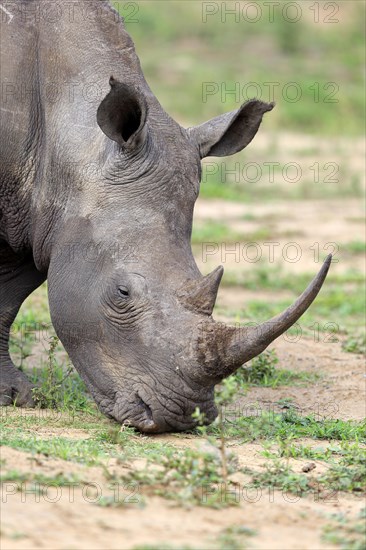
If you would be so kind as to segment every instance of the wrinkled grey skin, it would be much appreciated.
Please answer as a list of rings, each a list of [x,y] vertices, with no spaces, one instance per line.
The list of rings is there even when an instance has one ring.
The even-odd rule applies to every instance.
[[[235,153],[247,145],[255,135],[264,113],[274,106],[255,101],[198,127],[185,130],[165,113],[145,82],[133,44],[118,16],[106,1],[81,2],[74,8],[72,21],[66,8],[54,24],[41,14],[39,1],[9,3],[12,19],[2,13],[1,76],[2,80],[0,202],[0,269],[1,309],[0,313],[1,405],[33,406],[32,389],[25,375],[15,368],[8,354],[9,329],[23,300],[47,278],[50,310],[54,328],[101,410],[121,423],[127,423],[146,433],[188,429],[194,425],[191,415],[198,405],[210,423],[216,416],[213,394],[215,384],[251,357],[261,352],[278,333],[272,331],[270,340],[248,334],[249,351],[239,350],[231,328],[218,332],[211,315],[223,270],[219,270],[204,280],[195,263],[190,244],[193,211],[199,190],[201,157],[212,155],[221,156]],[[89,18],[81,16],[87,3]]]

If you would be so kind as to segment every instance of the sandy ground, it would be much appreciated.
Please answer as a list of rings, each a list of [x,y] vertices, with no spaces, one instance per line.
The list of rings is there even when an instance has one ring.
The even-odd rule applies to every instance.
[[[300,498],[276,491],[248,489],[244,474],[236,474],[239,505],[221,510],[201,507],[181,508],[175,503],[156,496],[145,498],[137,491],[137,503],[128,503],[132,489],[119,488],[127,505],[120,508],[107,508],[95,505],[99,497],[112,494],[101,467],[88,467],[44,456],[38,456],[4,447],[0,457],[18,471],[43,473],[49,475],[75,473],[88,485],[88,489],[78,483],[73,487],[49,488],[44,495],[20,492],[17,483],[7,482],[3,487],[1,513],[1,549],[18,550],[38,548],[54,550],[129,549],[146,544],[160,549],[165,543],[179,549],[186,545],[195,549],[217,548],[224,529],[235,526],[255,530],[254,536],[242,536],[242,548],[290,550],[316,550],[336,548],[322,540],[322,530],[329,522],[330,515],[341,513],[352,519],[364,505],[364,500],[350,495],[329,493],[325,499],[319,499],[316,493]],[[219,201],[198,200],[195,216],[198,221],[211,219],[224,221],[232,229],[249,235],[267,223],[281,253],[288,242],[296,241],[303,253],[297,262],[284,261],[280,254],[274,261],[290,272],[315,273],[321,265],[314,257],[314,243],[318,243],[322,254],[329,243],[335,243],[338,247],[332,273],[342,273],[351,268],[365,270],[365,259],[362,255],[351,256],[342,252],[342,244],[364,239],[364,214],[362,201],[358,199],[336,199],[280,202],[250,205]],[[274,344],[282,368],[322,373],[323,377],[318,382],[307,387],[253,388],[233,406],[237,414],[259,414],[263,411],[280,411],[280,399],[292,399],[292,405],[302,414],[312,413],[321,418],[361,419],[365,417],[365,362],[362,356],[343,352],[340,342],[318,341],[303,337],[294,344],[280,337]],[[197,261],[203,273],[207,273],[219,264],[230,270],[251,270],[254,264],[228,255],[222,257],[222,246],[203,261],[203,254],[196,250]],[[270,291],[260,292],[223,288],[217,297],[220,309],[236,307],[239,302],[257,298],[277,299]],[[241,444],[229,442],[230,451],[236,454],[241,465],[260,469],[264,461],[261,444]],[[56,423],[50,421],[49,427],[39,427],[34,431],[41,439],[58,435],[77,439],[88,438],[87,430],[58,428]],[[279,136],[277,148],[287,147],[288,154],[306,148],[315,148],[312,138]],[[182,434],[153,437],[179,447],[197,445],[197,438]],[[352,148],[347,142],[336,144],[351,159],[354,170],[362,169],[359,142]],[[44,350],[41,341],[35,344],[30,364],[35,364]],[[255,144],[265,150],[272,144],[263,134]],[[328,155],[327,142],[322,140],[318,146],[320,156]],[[306,460],[292,460],[291,464],[299,473]],[[310,445],[326,446],[328,442],[302,441]],[[107,467],[122,468],[110,460]],[[317,462],[318,471],[327,467]],[[130,468],[140,467],[137,460]],[[245,220],[248,214],[253,215],[250,221]],[[221,542],[221,548],[230,548]],[[280,297],[288,296],[284,290]],[[34,411],[22,412],[32,415]]]
[[[138,545],[151,545],[155,543],[158,549],[167,541],[179,549],[189,544],[191,548],[213,548],[220,533],[228,526],[246,527],[257,530],[258,534],[248,540],[251,547],[284,550],[297,549],[333,548],[332,545],[319,543],[321,529],[325,524],[327,515],[340,512],[352,516],[361,506],[361,502],[349,497],[340,497],[332,503],[332,494],[328,503],[318,502],[314,496],[295,502],[296,497],[276,492],[243,493],[240,506],[223,511],[204,508],[182,509],[156,497],[149,498],[149,503],[142,508],[128,507],[121,509],[107,509],[96,506],[89,502],[93,495],[86,495],[76,487],[71,503],[70,493],[67,489],[58,495],[51,489],[47,495],[48,500],[59,498],[56,502],[47,502],[45,497],[36,502],[31,496],[22,503],[20,494],[7,500],[4,533],[17,533],[17,537],[3,539],[2,548],[10,549],[29,548],[95,549],[108,548],[112,549],[131,548]],[[104,490],[104,485],[99,485],[100,491]]]

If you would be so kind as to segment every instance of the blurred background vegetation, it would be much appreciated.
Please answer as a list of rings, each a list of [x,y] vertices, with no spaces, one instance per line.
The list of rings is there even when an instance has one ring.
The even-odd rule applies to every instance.
[[[257,95],[255,87],[244,88],[249,81],[258,84],[264,100],[270,100],[268,82],[279,83],[275,88],[276,109],[266,121],[266,128],[326,135],[356,135],[364,132],[365,3],[361,0],[352,0],[332,2],[300,0],[293,8],[287,1],[273,2],[203,2],[192,0],[115,2],[125,19],[127,29],[134,41],[148,82],[166,110],[183,123],[199,122],[236,107],[245,99],[246,91],[251,96]],[[222,84],[230,91],[239,86],[240,100],[233,94],[224,94],[224,98],[219,91],[202,102],[202,88],[206,82]],[[286,84],[295,81],[302,93],[300,101],[291,102],[286,99]],[[296,98],[296,88],[288,88],[288,97]]]

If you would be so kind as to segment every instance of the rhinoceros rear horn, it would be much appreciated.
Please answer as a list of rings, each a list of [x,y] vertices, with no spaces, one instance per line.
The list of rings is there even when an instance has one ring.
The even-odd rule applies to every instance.
[[[112,140],[116,142],[124,149],[132,149],[139,143],[145,139],[145,135],[146,121],[148,108],[145,98],[137,89],[130,85],[119,82],[111,76],[110,81],[111,90],[101,103],[97,111],[97,122],[102,131]]]

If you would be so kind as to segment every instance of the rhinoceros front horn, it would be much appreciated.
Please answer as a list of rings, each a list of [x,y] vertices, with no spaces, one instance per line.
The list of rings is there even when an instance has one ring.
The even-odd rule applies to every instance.
[[[317,275],[297,300],[283,312],[270,320],[256,326],[238,327],[231,327],[218,322],[208,321],[202,324],[202,329],[197,342],[199,360],[203,367],[202,378],[208,380],[212,379],[215,383],[234,372],[242,365],[265,350],[269,344],[292,326],[308,308],[316,297],[320,290],[328,272],[332,257],[330,254]]]

